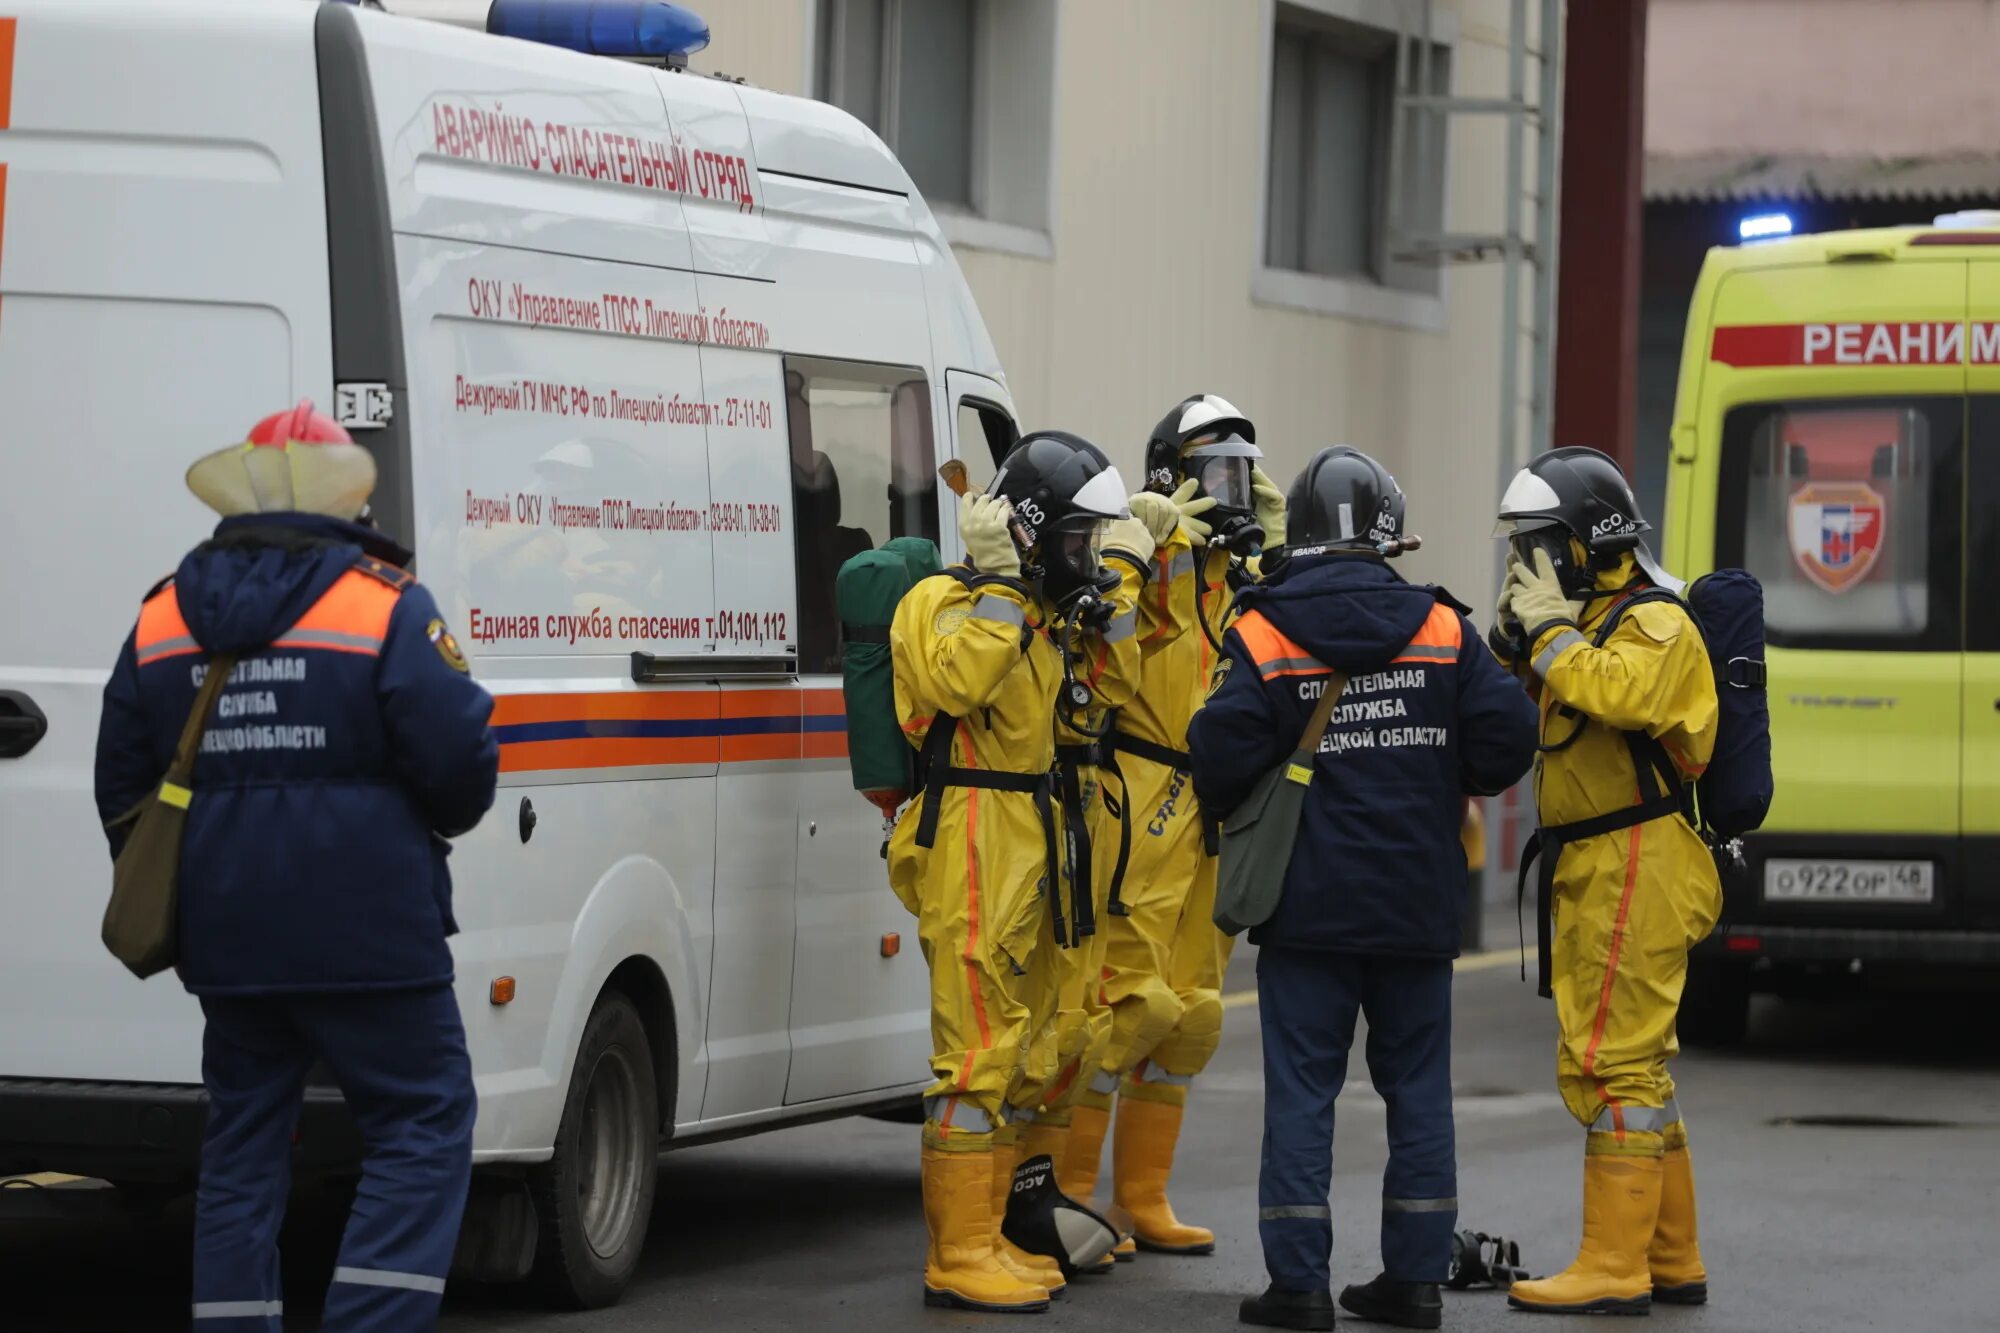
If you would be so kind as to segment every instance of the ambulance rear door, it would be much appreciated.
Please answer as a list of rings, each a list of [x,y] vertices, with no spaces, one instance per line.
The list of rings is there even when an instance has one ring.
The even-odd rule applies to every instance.
[[[148,589],[212,530],[216,517],[188,493],[181,478],[195,457],[243,439],[253,422],[308,395],[332,411],[327,225],[312,6],[182,6],[30,0],[0,7],[0,554],[8,574],[0,586],[0,1045],[0,1076],[193,1084],[200,1080],[200,1009],[171,976],[138,983],[98,943],[98,924],[110,886],[110,864],[92,798],[92,766],[104,683]]]
[[[1960,804],[1966,883],[1966,926],[1977,929],[2000,929],[2000,363],[2000,252],[1993,259],[1976,259],[1970,265],[1969,320],[1974,356],[1968,372],[1968,440],[1965,503],[1967,581],[1964,592],[1966,623]]]
[[[1745,566],[1763,582],[1766,597],[1777,800],[1762,833],[1751,840],[1751,875],[1733,887],[1734,916],[1766,923],[1850,928],[1958,925],[1968,905],[1959,859],[1962,690],[1967,265],[1896,247],[1820,262],[1737,267],[1718,282],[1700,391],[1700,473],[1713,490],[1684,516],[1696,566]]]

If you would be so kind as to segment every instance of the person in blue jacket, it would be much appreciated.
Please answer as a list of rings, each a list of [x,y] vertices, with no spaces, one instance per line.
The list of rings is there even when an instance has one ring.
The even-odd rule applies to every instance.
[[[1224,816],[1296,748],[1318,701],[1339,672],[1346,686],[1318,749],[1296,844],[1275,915],[1254,929],[1266,1086],[1259,1225],[1271,1287],[1241,1304],[1244,1323],[1296,1329],[1331,1329],[1329,1189],[1335,1102],[1344,1080],[1357,1014],[1367,1016],[1369,1072],[1386,1105],[1390,1153],[1382,1198],[1381,1276],[1343,1291],[1340,1304],[1359,1317],[1415,1328],[1438,1328],[1457,1212],[1450,1062],[1450,992],[1468,873],[1460,836],[1465,797],[1502,792],[1528,772],[1537,748],[1537,715],[1528,695],[1495,659],[1449,593],[1405,582],[1386,559],[1418,543],[1404,534],[1405,498],[1391,475],[1358,450],[1340,446],[1317,453],[1291,487],[1289,543],[1260,585],[1243,590],[1208,699],[1188,733],[1196,792],[1206,812]]]
[[[468,1188],[476,1100],[446,938],[455,932],[445,840],[473,829],[494,799],[498,759],[489,694],[476,683],[429,593],[403,568],[409,555],[357,519],[375,485],[375,463],[337,424],[303,404],[260,422],[247,441],[197,461],[187,484],[224,519],[146,599],[105,690],[96,761],[95,796],[116,856],[128,830],[122,818],[159,785],[214,655],[236,658],[198,750],[179,869],[178,974],[204,1008],[203,1080],[210,1100],[197,1201],[192,1318],[196,1333],[279,1330],[283,1298],[277,1241],[287,1198],[292,1137],[309,1068],[322,1059],[338,1081],[368,1150],[320,1327],[332,1331],[423,1329],[434,1326]]]

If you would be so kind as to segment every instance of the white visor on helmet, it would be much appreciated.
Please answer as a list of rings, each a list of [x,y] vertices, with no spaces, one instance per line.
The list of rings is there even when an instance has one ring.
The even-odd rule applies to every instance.
[[[1087,481],[1070,499],[1075,511],[1096,515],[1106,519],[1123,519],[1131,516],[1125,485],[1115,467],[1107,467]]]
[[[1560,509],[1561,499],[1549,483],[1525,467],[1511,481],[1501,499],[1498,520],[1493,534],[1494,538],[1509,538],[1518,533],[1556,524],[1553,512]]]

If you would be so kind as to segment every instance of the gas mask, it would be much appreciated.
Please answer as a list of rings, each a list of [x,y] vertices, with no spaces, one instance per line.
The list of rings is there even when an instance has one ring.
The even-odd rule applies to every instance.
[[[1243,558],[1261,551],[1266,535],[1256,520],[1252,476],[1259,456],[1253,447],[1236,440],[1216,444],[1195,446],[1184,455],[1183,466],[1186,475],[1197,482],[1199,495],[1216,500],[1215,506],[1205,517],[1214,528],[1208,542]]]

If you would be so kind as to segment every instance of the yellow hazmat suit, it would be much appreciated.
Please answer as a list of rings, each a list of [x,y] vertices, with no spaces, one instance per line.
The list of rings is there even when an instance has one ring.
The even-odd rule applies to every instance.
[[[1705,1283],[1694,1242],[1692,1176],[1667,1061],[1678,1049],[1674,1030],[1690,948],[1711,930],[1722,898],[1713,857],[1692,826],[1678,814],[1563,844],[1554,872],[1551,980],[1559,1023],[1558,1088],[1569,1111],[1587,1128],[1583,1248],[1575,1264],[1558,1277],[1513,1286],[1512,1303],[1528,1309],[1568,1309],[1642,1305],[1658,1279],[1661,1300]],[[1657,600],[1629,607],[1601,649],[1594,636],[1619,599],[1605,596],[1588,604],[1579,627],[1549,627],[1531,648],[1533,673],[1539,677],[1545,748],[1537,779],[1538,812],[1545,829],[1606,815],[1639,803],[1640,779],[1625,733],[1640,732],[1661,743],[1683,783],[1701,775],[1713,752],[1718,714],[1712,671],[1700,634],[1681,607]],[[1638,575],[1631,554],[1599,578],[1598,589],[1623,588]],[[1672,1151],[1669,1189],[1662,1203],[1662,1159]],[[1648,1273],[1658,1227],[1655,1261],[1668,1271]]]
[[[1221,983],[1232,941],[1212,925],[1216,864],[1205,850],[1202,823],[1185,760],[1187,725],[1203,699],[1217,654],[1200,621],[1219,635],[1228,610],[1228,554],[1220,549],[1196,548],[1184,527],[1157,548],[1152,580],[1141,599],[1139,689],[1118,715],[1118,757],[1133,825],[1132,850],[1122,895],[1128,915],[1106,918],[1103,991],[1111,1012],[1109,1039],[1091,1082],[1078,1093],[1072,1132],[1060,1176],[1065,1192],[1086,1197],[1095,1183],[1114,1090],[1120,1094],[1114,1162],[1114,1199],[1134,1216],[1140,1246],[1193,1254],[1214,1248],[1212,1232],[1178,1222],[1164,1196],[1189,1085],[1219,1045],[1222,1024]]]
[[[1103,959],[1109,930],[1111,894],[1120,845],[1121,819],[1113,812],[1123,792],[1106,790],[1104,769],[1091,756],[1099,739],[1078,729],[1062,709],[1055,715],[1056,754],[1074,763],[1085,825],[1077,834],[1088,853],[1095,932],[1074,949],[1052,951],[1057,993],[1054,1023],[1040,1040],[1054,1043],[1054,1059],[1032,1061],[1037,1068],[1054,1067],[1052,1082],[1028,1081],[1018,1102],[1036,1112],[1024,1146],[1029,1155],[1047,1152],[1060,1164],[1075,1095],[1099,1065],[1109,1035],[1110,1013],[1102,986]],[[1126,705],[1138,687],[1140,676],[1138,605],[1148,570],[1107,551],[1106,566],[1120,574],[1120,585],[1111,596],[1114,615],[1104,634],[1089,636],[1073,672],[1093,690],[1092,709],[1081,721],[1093,730],[1102,726],[1106,712]]]
[[[925,1203],[931,1242],[925,1283],[930,1298],[978,1308],[1022,1309],[1045,1303],[1049,1291],[1030,1262],[998,1245],[996,1235],[1007,1175],[995,1155],[1014,1141],[1007,1112],[1010,1097],[1035,1071],[1026,1067],[1032,1036],[1052,1008],[1053,934],[1050,899],[1060,886],[1048,853],[1052,793],[953,784],[942,787],[933,805],[922,793],[905,807],[890,842],[890,879],[897,896],[918,916],[919,936],[931,976],[932,1083],[925,1093]],[[1044,632],[1050,611],[1012,584],[992,581],[971,589],[955,577],[936,577],[920,582],[900,602],[890,631],[896,705],[903,730],[921,747],[934,725],[953,727],[947,762],[955,769],[1044,780],[1053,762],[1052,714],[1062,674],[1058,650]],[[1035,1013],[1038,986],[1044,992],[1042,1016]]]

